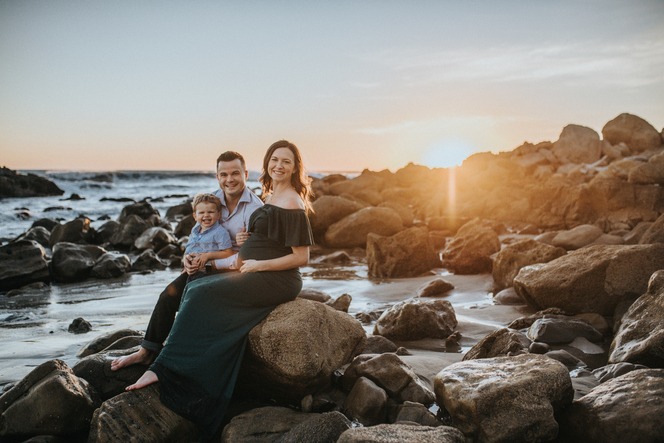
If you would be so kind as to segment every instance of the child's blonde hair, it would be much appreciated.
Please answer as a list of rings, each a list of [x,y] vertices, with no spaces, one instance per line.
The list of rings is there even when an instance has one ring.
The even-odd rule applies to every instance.
[[[192,208],[195,213],[196,209],[196,206],[201,203],[214,203],[218,211],[221,212],[222,204],[220,198],[213,194],[207,193],[200,193],[194,197],[192,204]]]

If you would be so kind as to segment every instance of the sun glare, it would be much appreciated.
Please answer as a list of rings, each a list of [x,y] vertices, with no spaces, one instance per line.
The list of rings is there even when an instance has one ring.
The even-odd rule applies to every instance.
[[[448,139],[437,142],[428,148],[422,156],[421,160],[423,164],[431,168],[437,167],[447,168],[456,166],[460,166],[465,159],[476,151],[472,144],[462,139]]]

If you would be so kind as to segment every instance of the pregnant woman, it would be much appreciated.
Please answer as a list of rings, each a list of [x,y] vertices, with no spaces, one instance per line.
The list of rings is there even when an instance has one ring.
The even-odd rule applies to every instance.
[[[162,403],[175,412],[198,425],[202,441],[210,440],[218,429],[234,389],[247,341],[248,332],[270,313],[278,305],[295,299],[301,290],[302,282],[298,266],[307,265],[309,258],[309,246],[313,244],[313,237],[307,215],[311,210],[310,198],[311,194],[310,183],[297,146],[284,140],[271,144],[264,158],[261,180],[265,205],[252,214],[248,228],[251,235],[240,248],[238,268],[241,272],[214,275],[190,283],[185,290],[178,315],[163,350],[142,377],[127,390],[138,389],[159,380]]]

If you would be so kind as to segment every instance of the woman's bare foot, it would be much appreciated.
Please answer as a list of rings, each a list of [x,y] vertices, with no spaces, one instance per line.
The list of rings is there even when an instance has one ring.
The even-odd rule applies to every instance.
[[[158,377],[153,371],[147,370],[139,379],[136,383],[126,387],[125,391],[129,391],[142,388],[158,381]]]
[[[141,347],[138,351],[129,355],[121,357],[114,359],[111,363],[111,370],[115,371],[120,369],[124,367],[130,366],[136,364],[140,364],[149,365],[154,361],[155,357],[154,352],[150,351],[145,348]]]

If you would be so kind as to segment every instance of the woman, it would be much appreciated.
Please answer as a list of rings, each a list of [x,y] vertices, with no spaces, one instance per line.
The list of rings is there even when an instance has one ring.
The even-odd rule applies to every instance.
[[[271,145],[264,158],[261,180],[265,205],[252,214],[248,228],[251,234],[240,249],[238,266],[240,273],[219,274],[192,282],[186,287],[178,315],[163,350],[143,376],[126,390],[136,389],[160,381],[161,401],[170,409],[195,423],[199,428],[202,440],[209,440],[219,427],[232,394],[246,345],[248,332],[280,304],[295,299],[303,285],[298,267],[308,264],[309,246],[314,244],[307,213],[311,212],[309,180],[297,146],[283,139]]]

